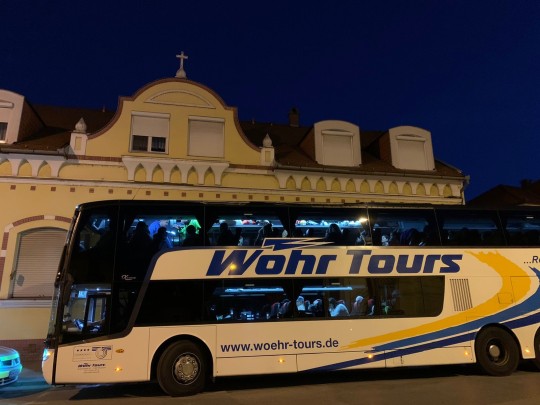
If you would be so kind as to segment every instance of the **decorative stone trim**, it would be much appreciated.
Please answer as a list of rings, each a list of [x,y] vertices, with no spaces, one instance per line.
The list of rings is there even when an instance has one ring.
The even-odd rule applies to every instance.
[[[187,183],[189,174],[192,169],[197,173],[197,180],[199,185],[203,185],[206,173],[209,169],[213,172],[215,180],[215,185],[220,185],[224,171],[229,167],[229,162],[201,161],[193,160],[165,159],[127,156],[123,156],[122,160],[128,172],[128,181],[134,181],[137,168],[140,166],[146,171],[146,181],[151,182],[154,171],[157,167],[164,171],[164,182],[170,183],[171,174],[175,168],[179,170],[181,175],[181,183]]]
[[[28,162],[32,169],[32,177],[38,177],[39,169],[44,165],[48,165],[51,169],[51,177],[58,177],[61,167],[66,163],[66,159],[62,156],[56,155],[44,155],[22,154],[0,154],[0,163],[7,161],[11,164],[12,176],[17,177],[21,166],[24,162]]]

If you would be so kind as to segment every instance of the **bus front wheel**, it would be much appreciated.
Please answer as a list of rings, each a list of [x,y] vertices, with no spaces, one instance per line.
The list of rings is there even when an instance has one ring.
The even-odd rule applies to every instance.
[[[204,355],[202,351],[198,345],[190,341],[179,341],[172,344],[164,351],[159,360],[157,367],[157,376],[158,382],[163,391],[172,396],[181,396],[192,395],[201,392],[204,388],[206,376],[206,365]]]
[[[504,376],[512,374],[517,368],[520,359],[518,346],[510,334],[501,329],[495,328],[489,328],[480,333],[476,340],[475,346],[475,350],[478,364],[485,373],[494,376]]]

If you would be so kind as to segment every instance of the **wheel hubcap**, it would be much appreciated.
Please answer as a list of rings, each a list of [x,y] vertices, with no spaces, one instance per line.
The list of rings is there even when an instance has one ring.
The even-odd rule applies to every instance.
[[[492,358],[497,359],[501,355],[501,351],[500,347],[494,344],[491,344],[488,349],[489,354]]]
[[[199,365],[198,358],[190,353],[188,353],[183,355],[178,358],[174,365],[174,373],[175,379],[181,383],[186,384],[193,382],[196,378],[199,372]]]

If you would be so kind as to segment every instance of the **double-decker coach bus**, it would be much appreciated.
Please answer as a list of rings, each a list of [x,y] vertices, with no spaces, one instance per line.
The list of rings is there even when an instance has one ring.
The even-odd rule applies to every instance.
[[[45,380],[51,384],[131,382],[156,380],[165,392],[173,396],[199,393],[209,379],[224,376],[430,365],[477,363],[486,373],[498,376],[513,373],[520,360],[528,359],[540,367],[540,209],[473,210],[462,207],[307,206],[254,203],[220,204],[189,202],[127,201],[105,201],[82,204],[76,209],[56,281],[51,320],[42,365]]]

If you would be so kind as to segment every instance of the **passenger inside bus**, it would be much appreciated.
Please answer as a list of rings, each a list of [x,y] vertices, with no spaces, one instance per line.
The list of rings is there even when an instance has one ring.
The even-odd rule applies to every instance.
[[[263,226],[259,231],[257,237],[255,241],[254,246],[261,246],[265,238],[268,238],[273,236],[273,227],[271,222],[266,220]]]
[[[301,317],[306,315],[306,302],[304,299],[304,297],[300,295],[297,299],[296,302],[296,307],[297,315]],[[308,302],[307,302],[308,305],[310,303]]]
[[[161,226],[157,231],[152,241],[152,252],[153,254],[160,251],[173,248],[173,244],[168,235],[167,228]]]
[[[220,232],[218,236],[216,246],[237,246],[239,242],[240,236],[239,232],[235,235],[229,228],[228,223],[224,221],[220,223],[219,229],[220,227]],[[241,230],[239,227],[236,231]]]
[[[147,224],[140,220],[137,224],[133,233],[127,244],[127,250],[125,258],[125,267],[136,280],[142,280],[145,274],[151,258],[154,253],[152,249],[152,239]]]
[[[324,315],[323,308],[323,304],[322,300],[318,298],[313,301],[313,303],[308,306],[308,311],[310,315],[317,317],[323,317]]]
[[[168,228],[170,224],[170,221],[166,219],[159,219],[161,220],[156,220],[151,223],[148,227],[150,234],[151,237],[153,238],[158,231],[160,227]]]
[[[186,237],[182,243],[182,246],[203,246],[202,239],[197,233],[197,229],[194,224],[189,224],[186,228]]]
[[[334,297],[330,297],[328,301],[329,301],[329,308],[330,316],[333,317],[338,317],[349,316],[349,312],[347,308],[342,300],[337,301]]]
[[[343,236],[340,227],[335,223],[331,223],[328,228],[325,237],[325,241],[329,242],[333,244],[340,245],[343,243]]]
[[[368,306],[368,302],[360,295],[358,295],[355,299],[354,303],[352,305],[352,309],[350,315],[353,316],[363,316],[367,314]]]

